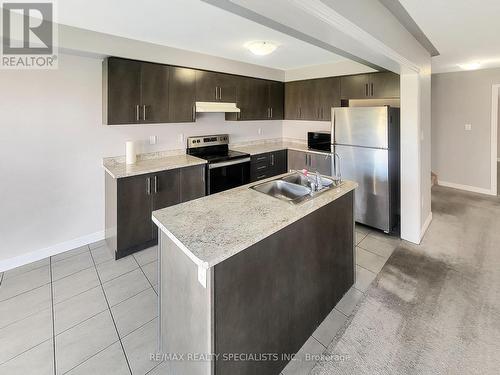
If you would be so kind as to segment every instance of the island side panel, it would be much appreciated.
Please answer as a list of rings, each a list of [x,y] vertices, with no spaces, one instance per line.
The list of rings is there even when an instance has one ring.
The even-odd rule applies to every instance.
[[[203,287],[198,280],[198,266],[165,234],[160,230],[161,235],[160,244],[159,270],[160,314],[160,352],[166,354],[184,355],[182,359],[170,361],[167,366],[167,373],[189,375],[211,375],[213,363],[209,361],[190,360],[187,355],[196,353],[205,355],[212,353],[212,337],[212,282],[213,272],[211,268],[207,272],[207,288]]]
[[[215,352],[222,356],[226,353],[296,353],[354,283],[354,192],[351,192],[314,212],[236,255],[215,266],[214,275],[214,316]],[[219,375],[240,374],[279,374],[289,360],[280,356],[278,360],[264,361],[216,361],[215,374]]]

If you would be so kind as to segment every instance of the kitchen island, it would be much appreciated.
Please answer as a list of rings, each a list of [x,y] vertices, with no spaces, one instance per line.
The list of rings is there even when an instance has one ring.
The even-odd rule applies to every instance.
[[[153,220],[159,229],[160,352],[165,354],[170,372],[182,374],[278,374],[353,284],[354,280],[354,223],[353,212],[355,183],[346,181],[338,187],[334,187],[298,204],[292,204],[251,189],[251,184],[153,212]]]

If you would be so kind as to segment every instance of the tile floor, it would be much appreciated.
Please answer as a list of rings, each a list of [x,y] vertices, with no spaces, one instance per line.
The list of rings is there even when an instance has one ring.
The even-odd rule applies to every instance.
[[[150,248],[117,261],[113,260],[113,254],[102,242],[70,251],[8,271],[0,275],[0,374],[97,374],[165,374],[163,364],[149,360],[149,354],[156,352],[157,336],[157,248]],[[400,241],[360,226],[356,226],[357,282],[303,346],[296,358],[283,370],[283,375],[308,373],[315,363],[311,358],[322,353],[345,322],[368,287]]]
[[[112,253],[102,241],[90,246],[85,246],[5,272],[0,277],[0,374],[117,374],[147,374],[160,364],[149,360],[149,353],[156,353],[157,333],[157,248],[153,247],[115,262]]]

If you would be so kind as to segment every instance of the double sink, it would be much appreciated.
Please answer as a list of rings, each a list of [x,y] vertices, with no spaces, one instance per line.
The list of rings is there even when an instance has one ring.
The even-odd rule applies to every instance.
[[[318,194],[333,188],[339,186],[340,182],[322,176],[316,175],[307,176],[299,172],[295,172],[280,178],[256,185],[250,187],[255,190],[281,200],[296,204],[312,198]]]

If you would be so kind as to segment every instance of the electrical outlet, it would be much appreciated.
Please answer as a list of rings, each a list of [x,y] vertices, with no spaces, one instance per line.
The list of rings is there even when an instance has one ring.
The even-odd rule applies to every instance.
[[[182,133],[180,134],[179,135],[179,141],[182,145],[184,142],[184,134]]]
[[[258,128],[258,135],[262,135],[263,131],[262,133],[262,128]]]
[[[158,137],[159,136],[153,135],[149,137],[149,144],[152,145],[156,145],[158,142]]]
[[[464,127],[466,131],[471,131],[472,129],[472,124],[465,124],[465,125]]]

